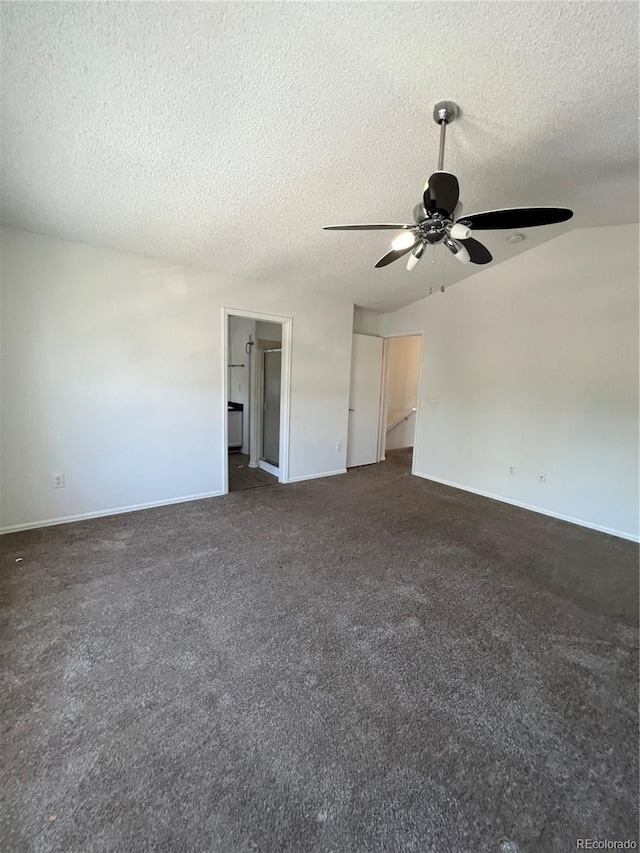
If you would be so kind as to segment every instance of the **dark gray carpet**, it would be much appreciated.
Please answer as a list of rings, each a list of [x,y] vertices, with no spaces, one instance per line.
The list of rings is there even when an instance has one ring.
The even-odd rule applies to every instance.
[[[127,851],[304,853],[308,851],[476,851],[541,853],[576,850],[576,838],[637,840],[637,687],[638,551],[634,544],[411,477],[402,451],[387,462],[324,480],[238,492],[219,498],[3,537],[4,711],[6,753],[1,846],[6,851]]]

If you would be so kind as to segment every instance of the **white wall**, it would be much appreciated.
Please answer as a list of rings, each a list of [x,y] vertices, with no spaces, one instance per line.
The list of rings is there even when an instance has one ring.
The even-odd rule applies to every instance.
[[[372,335],[375,336],[380,336],[380,325],[383,315],[364,309],[358,306],[354,306],[353,319],[353,333]]]
[[[629,537],[638,537],[638,225],[575,230],[521,255],[383,318],[381,334],[420,329],[425,331],[424,370],[414,460],[420,475],[525,505]],[[507,474],[510,464],[518,467],[515,478]],[[429,395],[438,395],[438,404],[428,404]],[[544,485],[536,479],[541,472],[547,475]]]
[[[282,324],[260,321],[256,322],[256,335],[258,339],[271,342],[282,342]]]
[[[274,288],[185,268],[171,268],[137,257],[7,229],[2,233],[2,530],[53,520],[220,493],[224,486],[221,462],[223,449],[223,306],[293,317],[291,396],[290,480],[345,469],[345,451],[335,452],[337,441],[346,449],[353,305],[345,301],[295,294],[288,288]],[[66,488],[53,490],[51,473],[65,473]]]
[[[389,429],[392,423],[417,406],[422,336],[401,336],[386,339],[385,403],[386,407],[386,425],[387,429],[385,446],[386,450],[413,446],[415,427],[415,414],[410,415],[394,427]]]
[[[386,433],[385,452],[390,450],[413,447],[416,421],[416,415],[415,412],[409,415],[401,422]]]

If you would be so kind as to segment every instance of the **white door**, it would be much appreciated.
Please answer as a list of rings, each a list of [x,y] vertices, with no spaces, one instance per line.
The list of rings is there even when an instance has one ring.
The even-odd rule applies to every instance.
[[[263,350],[263,405],[262,428],[263,437],[262,452],[262,459],[277,468],[279,464],[281,390],[281,350]]]
[[[347,468],[378,462],[378,436],[382,371],[383,338],[359,334],[353,334],[352,352],[347,457]]]

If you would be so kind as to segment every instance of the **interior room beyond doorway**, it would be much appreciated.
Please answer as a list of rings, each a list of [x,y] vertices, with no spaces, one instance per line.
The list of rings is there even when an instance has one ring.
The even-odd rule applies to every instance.
[[[228,389],[227,414],[228,487],[232,491],[276,484],[279,480],[280,458],[282,374],[282,324],[244,316],[228,315],[227,385]]]
[[[382,420],[384,425],[383,444],[383,459],[388,451],[403,449],[413,449],[415,435],[422,346],[422,335],[412,335],[387,338],[385,342],[385,367]]]

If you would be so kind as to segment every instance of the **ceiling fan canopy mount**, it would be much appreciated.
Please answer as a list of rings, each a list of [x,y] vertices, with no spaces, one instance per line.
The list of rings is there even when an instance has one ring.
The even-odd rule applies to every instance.
[[[401,240],[395,239],[391,250],[374,265],[379,268],[391,263],[410,252],[407,269],[412,270],[421,258],[427,245],[443,244],[460,262],[484,265],[492,262],[492,255],[486,247],[472,236],[474,230],[493,230],[534,227],[568,221],[573,215],[573,211],[567,208],[553,207],[528,207],[494,210],[462,216],[459,186],[456,176],[443,170],[446,127],[459,116],[459,107],[453,101],[440,101],[434,106],[433,119],[440,127],[438,170],[431,175],[424,188],[422,201],[413,208],[414,224],[386,224],[325,226],[325,230],[396,230],[410,232]]]
[[[433,116],[434,121],[438,124],[448,124],[457,118],[459,111],[458,105],[451,101],[442,100],[434,105]]]

